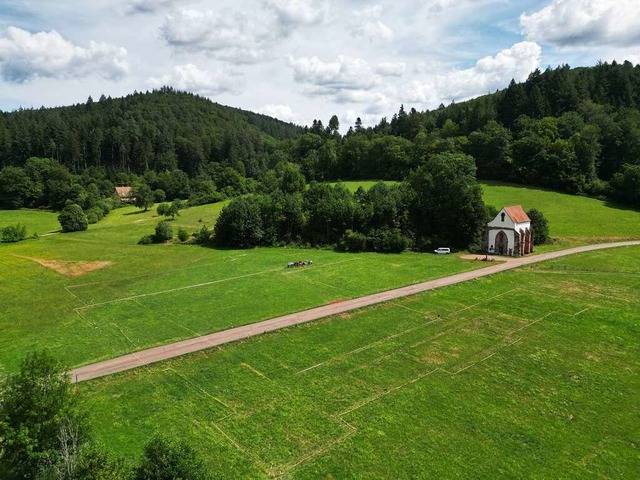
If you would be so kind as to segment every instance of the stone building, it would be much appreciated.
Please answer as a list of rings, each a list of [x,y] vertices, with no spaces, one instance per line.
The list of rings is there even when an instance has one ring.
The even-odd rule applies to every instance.
[[[483,238],[483,249],[489,253],[502,255],[517,256],[525,255],[533,252],[533,238],[530,219],[524,210],[520,205],[504,207],[494,219],[487,224]]]

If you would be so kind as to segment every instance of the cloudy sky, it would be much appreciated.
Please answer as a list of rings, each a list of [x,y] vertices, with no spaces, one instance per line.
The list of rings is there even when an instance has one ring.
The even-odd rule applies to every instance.
[[[640,0],[172,0],[0,0],[0,109],[7,111],[22,107],[53,106],[84,102],[90,94],[95,100],[103,93],[114,97],[167,85],[204,95],[220,103],[268,114],[304,125],[319,117],[325,123],[336,113],[344,127],[352,124],[359,115],[366,125],[397,112],[400,104],[422,110],[484,94],[506,86],[511,79],[524,80],[532,69],[567,63],[573,66],[593,65],[599,60],[640,62]]]

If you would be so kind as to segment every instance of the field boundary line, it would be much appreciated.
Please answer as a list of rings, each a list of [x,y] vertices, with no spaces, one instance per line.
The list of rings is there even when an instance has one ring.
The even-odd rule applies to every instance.
[[[400,332],[390,335],[358,348],[338,355],[294,373],[294,376],[300,375],[309,371],[320,367],[336,360],[341,360],[349,357],[353,355],[377,346],[385,344],[388,341],[427,326],[442,320],[438,318],[423,324],[415,326]]]
[[[260,275],[266,273],[276,271],[274,270],[265,270],[260,272],[256,272],[239,276],[222,279],[196,284],[178,287],[166,290],[135,295],[112,300],[104,302],[100,302],[92,304],[86,304],[85,306],[76,308],[79,310],[83,310],[95,307],[124,302],[151,296],[156,296],[169,293],[208,286],[219,283]]]
[[[439,366],[437,368],[424,372],[413,378],[407,381],[395,386],[385,390],[362,401],[337,414],[338,417],[341,417],[350,413],[379,399],[384,396],[401,389],[422,379],[427,377],[436,372],[442,370]]]
[[[100,377],[199,351],[266,333],[328,317],[428,291],[477,279],[525,266],[574,254],[619,247],[640,246],[640,240],[582,246],[515,259],[507,262],[403,287],[385,291],[337,303],[321,306],[290,314],[181,341],[137,351],[135,356],[130,354],[73,369],[69,373],[75,381],[82,381]]]

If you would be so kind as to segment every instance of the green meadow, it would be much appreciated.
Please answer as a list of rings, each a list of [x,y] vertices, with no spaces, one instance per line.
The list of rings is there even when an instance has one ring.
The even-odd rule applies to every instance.
[[[548,190],[512,184],[503,184],[495,182],[482,182],[485,203],[499,208],[510,205],[520,204],[527,210],[534,208],[542,211],[549,222],[551,236],[557,239],[562,243],[591,243],[640,238],[640,211],[617,205],[604,201],[586,197],[569,195]]]
[[[640,247],[629,247],[573,256],[465,283],[250,339],[205,352],[85,383],[78,386],[98,438],[118,453],[131,457],[139,455],[144,444],[155,431],[181,438],[199,450],[218,478],[487,478],[635,478],[640,470],[638,396],[640,389]]]
[[[441,256],[407,253],[398,255],[342,254],[327,250],[280,248],[264,248],[249,250],[220,250],[191,245],[136,245],[139,238],[152,232],[158,220],[153,211],[143,212],[130,207],[116,210],[85,232],[61,234],[14,244],[0,244],[0,295],[2,306],[0,321],[0,363],[5,370],[14,371],[27,349],[46,348],[71,366],[94,362],[142,349],[266,319],[325,304],[480,267],[479,262],[466,261],[453,256]],[[196,232],[204,225],[211,227],[221,209],[221,204],[186,209],[174,222],[174,230],[180,227]],[[67,277],[50,267],[75,267],[88,272],[78,277]],[[287,269],[286,262],[312,259],[314,267]],[[95,262],[106,262],[106,268],[90,271]]]
[[[400,255],[346,254],[326,250],[281,248],[262,248],[250,250],[219,250],[190,245],[136,245],[139,238],[152,232],[159,219],[153,209],[144,213],[132,206],[116,210],[85,232],[51,235],[14,244],[0,244],[0,369],[14,371],[26,350],[46,347],[71,367],[109,358],[134,351],[334,302],[484,266],[479,262],[465,261],[453,256],[406,253]],[[484,184],[486,200],[496,205],[516,203],[541,209],[549,218],[552,234],[560,240],[552,248],[573,243],[592,243],[604,238],[640,238],[640,213],[616,208],[596,200],[512,186]],[[2,224],[26,223],[30,233],[54,232],[58,229],[56,213],[36,211],[0,211]],[[223,203],[186,209],[173,221],[174,229],[185,228],[190,232],[198,231],[204,225],[212,227]],[[286,261],[309,260],[315,262],[312,268],[285,269]],[[66,267],[79,269],[82,276],[70,277],[63,274]],[[348,188],[373,185],[354,182]],[[96,261],[104,268],[95,270]]]
[[[49,211],[35,210],[0,210],[0,230],[5,227],[15,225],[19,223],[26,226],[28,236],[48,234],[60,230],[60,225],[57,219],[58,213]]]

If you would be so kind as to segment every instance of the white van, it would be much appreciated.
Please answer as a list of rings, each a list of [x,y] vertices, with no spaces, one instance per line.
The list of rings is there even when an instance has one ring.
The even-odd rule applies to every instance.
[[[450,254],[451,252],[451,251],[449,247],[440,247],[433,251],[437,254]]]

